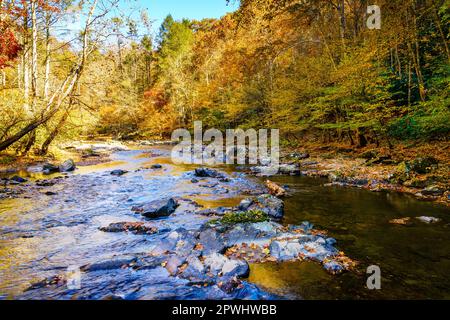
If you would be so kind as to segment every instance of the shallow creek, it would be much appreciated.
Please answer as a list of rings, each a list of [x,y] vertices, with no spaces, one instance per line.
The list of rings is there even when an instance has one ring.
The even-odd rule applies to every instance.
[[[21,172],[20,175],[29,179],[29,187],[24,186],[25,192],[16,198],[0,200],[0,298],[68,298],[57,293],[23,292],[32,283],[65,271],[68,266],[81,266],[117,256],[150,251],[158,235],[147,236],[124,233],[105,233],[97,229],[114,222],[129,221],[142,221],[142,217],[130,211],[131,206],[166,197],[180,197],[192,199],[207,208],[236,205],[250,193],[263,189],[263,180],[234,172],[232,168],[220,167],[234,178],[226,188],[205,186],[191,183],[191,171],[196,167],[171,164],[169,147],[150,147],[146,149],[115,152],[108,163],[81,167],[72,174],[44,176],[40,173]],[[285,199],[285,224],[300,224],[304,221],[310,221],[319,229],[327,230],[329,236],[337,239],[337,248],[359,263],[358,270],[337,275],[328,274],[318,263],[308,262],[263,263],[251,265],[250,281],[265,291],[286,298],[325,299],[376,298],[450,298],[450,257],[449,208],[415,200],[411,197],[393,193],[377,193],[351,188],[325,186],[326,181],[312,178],[279,176],[271,179],[289,188],[290,196]],[[128,298],[142,299],[167,298],[203,298],[199,291],[189,291],[176,280],[160,274],[160,268],[151,271],[124,276],[121,270],[100,273],[88,283],[91,298],[102,298],[110,293],[110,284],[115,278],[114,291],[137,292]],[[192,213],[190,205],[187,201],[171,217],[152,222],[158,229],[197,228],[209,219]],[[365,267],[375,264],[382,270],[382,290],[372,291],[365,288]],[[412,218],[423,215],[441,218],[441,223],[427,224],[414,219],[410,226],[389,225],[389,220],[408,216]],[[58,177],[62,177],[54,186],[36,188],[34,180]],[[116,168],[130,171],[125,175],[117,178],[109,173]],[[150,168],[152,164],[161,164],[163,169],[155,170]]]

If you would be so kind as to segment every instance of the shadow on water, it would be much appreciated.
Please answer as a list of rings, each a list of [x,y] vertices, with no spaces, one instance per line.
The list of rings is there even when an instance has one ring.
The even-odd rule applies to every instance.
[[[270,264],[253,266],[251,280],[278,293],[311,299],[429,299],[450,299],[450,223],[450,210],[444,206],[419,201],[408,195],[386,192],[376,193],[361,189],[332,186],[324,186],[326,180],[304,177],[276,177],[271,180],[289,187],[290,195],[285,201],[286,214],[284,224],[298,224],[304,221],[310,221],[319,229],[327,230],[329,235],[337,239],[338,248],[359,262],[358,272],[334,276],[327,275],[317,264],[301,263]],[[366,268],[371,265],[379,265],[382,273],[382,289],[373,291],[366,288]],[[409,226],[389,224],[390,219],[411,217],[413,222]],[[432,216],[442,219],[438,224],[426,224],[414,218],[420,216]]]

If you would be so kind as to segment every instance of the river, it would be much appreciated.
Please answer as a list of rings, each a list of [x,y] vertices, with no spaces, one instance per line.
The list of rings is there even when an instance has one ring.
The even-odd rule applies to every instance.
[[[171,164],[168,147],[149,147],[136,150],[115,152],[108,163],[81,167],[71,174],[44,176],[40,173],[21,172],[30,182],[30,188],[17,198],[0,200],[0,298],[63,299],[67,297],[57,292],[24,292],[32,283],[64,271],[69,266],[80,266],[111,257],[149,251],[154,243],[152,237],[120,233],[109,234],[99,231],[99,227],[121,221],[140,221],[140,217],[130,211],[132,205],[168,196],[192,199],[205,207],[234,206],[247,196],[242,191],[255,192],[263,188],[263,179],[234,173],[234,168],[220,168],[236,178],[226,188],[192,185],[189,174],[195,167]],[[288,187],[289,195],[285,200],[285,217],[282,224],[297,224],[308,221],[337,239],[337,248],[359,263],[357,270],[335,275],[328,274],[319,264],[312,262],[293,262],[252,264],[249,281],[265,291],[288,299],[435,299],[450,298],[450,277],[446,274],[450,269],[450,210],[446,207],[416,200],[410,196],[387,192],[376,193],[360,189],[326,185],[326,180],[304,177],[278,176],[271,180]],[[140,299],[171,298],[202,298],[201,294],[187,291],[175,281],[159,274],[157,269],[144,275],[138,273],[125,277],[111,289],[110,283],[114,277],[121,278],[113,272],[104,272],[89,284],[89,298],[98,299],[104,297],[112,290],[117,291],[136,292],[130,298]],[[189,203],[185,203],[175,216],[155,222],[159,229],[197,228],[209,218],[193,214]],[[379,265],[382,273],[382,290],[367,290],[365,268],[370,265]],[[56,185],[36,188],[32,183],[37,180],[61,177]],[[406,226],[389,224],[390,219],[412,216],[412,223]],[[426,224],[413,218],[419,216],[432,216],[442,219],[438,224]],[[110,176],[113,169],[122,169],[130,172],[122,177]],[[155,163],[163,165],[161,170],[148,169]]]

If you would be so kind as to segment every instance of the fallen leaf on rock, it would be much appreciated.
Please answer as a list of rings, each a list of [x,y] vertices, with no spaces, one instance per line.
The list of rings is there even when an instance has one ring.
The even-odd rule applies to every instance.
[[[268,189],[270,194],[277,197],[282,197],[286,195],[286,190],[275,183],[269,180],[266,181],[266,186]]]
[[[194,250],[196,250],[200,251],[204,249],[204,246],[200,243],[199,243],[195,245]]]
[[[389,221],[389,223],[394,224],[402,225],[406,225],[409,221],[410,223],[411,218],[409,217],[404,217],[406,218],[393,219]]]

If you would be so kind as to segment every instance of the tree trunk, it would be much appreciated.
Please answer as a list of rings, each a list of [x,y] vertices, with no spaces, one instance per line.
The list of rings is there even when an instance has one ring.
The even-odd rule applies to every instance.
[[[38,83],[37,85],[38,77],[38,62],[37,43],[38,39],[37,20],[36,14],[37,8],[37,4],[36,0],[31,0],[31,9],[32,31],[32,57],[31,61],[32,71],[32,89],[33,103],[38,94]]]
[[[35,143],[36,141],[36,133],[35,131],[31,131],[29,135],[28,140],[24,148],[21,153],[22,156],[24,156],[28,154],[28,153],[31,149]]]
[[[44,90],[44,97],[45,101],[47,101],[49,96],[49,86],[50,80],[49,82],[50,72],[51,53],[50,50],[50,23],[51,17],[50,13],[47,13],[46,18],[46,44],[45,51],[46,49],[45,65],[45,69]]]
[[[358,127],[357,133],[358,143],[358,147],[361,148],[362,148],[367,146],[367,140],[364,134],[363,129],[359,128]]]
[[[346,47],[345,43],[346,25],[345,6],[345,0],[340,0],[339,5],[340,25],[340,36],[342,44],[342,48],[343,56],[344,58],[346,56],[345,47]]]
[[[437,25],[439,32],[439,33],[441,37],[445,52],[446,52],[448,61],[450,62],[450,50],[448,44],[448,42],[443,30],[440,18],[437,11],[435,7],[435,5],[433,5],[433,11],[436,25]]]
[[[6,74],[4,70],[2,70],[1,73],[1,85],[4,87],[6,87]]]
[[[67,111],[65,112],[56,126],[53,130],[49,135],[42,145],[42,146],[39,152],[40,155],[45,155],[48,153],[48,149],[50,145],[57,136],[58,135],[60,130],[63,126],[67,119],[69,114],[70,107],[72,104],[72,102],[69,102],[69,107]]]

